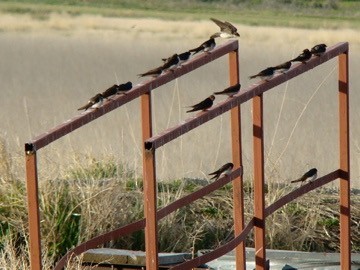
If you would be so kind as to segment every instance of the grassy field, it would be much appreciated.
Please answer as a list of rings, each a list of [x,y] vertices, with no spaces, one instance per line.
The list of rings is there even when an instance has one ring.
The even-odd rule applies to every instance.
[[[134,18],[100,13],[115,10],[109,6],[98,8],[95,2],[79,7],[70,5],[58,6],[47,2],[37,5],[2,1],[0,21],[0,57],[3,63],[0,67],[1,89],[7,102],[2,102],[0,118],[1,141],[0,176],[1,184],[0,195],[1,248],[0,265],[6,265],[8,269],[28,269],[26,197],[24,178],[23,144],[31,138],[76,115],[78,109],[89,97],[113,84],[131,80],[134,85],[148,79],[139,79],[136,75],[159,64],[161,58],[197,46],[218,28],[207,18],[211,16],[232,20],[223,13],[189,14],[185,21],[142,18],[156,16],[155,12],[142,7],[128,9],[145,13]],[[47,267],[68,248],[94,236],[142,216],[141,155],[139,101],[134,101],[41,150],[38,156],[40,176],[43,244]],[[267,204],[293,188],[287,183],[311,167],[317,167],[321,176],[338,167],[337,86],[337,61],[331,61],[265,94],[265,121],[266,181],[270,188],[267,197]],[[359,108],[360,96],[360,80],[357,75],[360,68],[360,37],[358,29],[300,29],[245,25],[236,20],[236,25],[241,33],[240,46],[241,83],[243,88],[253,84],[247,77],[270,65],[278,64],[297,55],[303,48],[324,42],[330,46],[338,42],[350,41],[351,95],[351,161],[353,185],[357,187],[360,174]],[[231,159],[229,124],[229,114],[225,115],[167,145],[157,153],[160,206],[197,188],[193,183],[197,178],[206,183],[207,174]],[[328,251],[338,250],[338,221],[336,196],[327,189],[319,194],[315,192],[283,209],[269,219],[268,243],[270,248]],[[165,251],[186,251],[192,248],[209,248],[217,246],[232,236],[230,191],[228,187],[165,220],[160,227],[162,238],[161,249]],[[155,134],[190,117],[185,111],[185,107],[228,85],[227,59],[223,58],[154,91],[154,130]],[[252,176],[251,105],[246,103],[242,108],[245,178],[249,187],[246,194],[248,217],[252,212],[251,182]],[[354,251],[359,251],[359,210],[358,196],[353,196]],[[143,248],[141,232],[113,244],[125,248]],[[174,223],[181,225],[187,239],[176,242],[173,238]],[[46,8],[50,9],[41,16],[35,12]],[[8,9],[8,7],[20,7],[19,11]],[[76,16],[69,11],[78,9]],[[294,237],[290,242],[284,235]],[[199,217],[207,222],[199,224]],[[247,245],[253,245],[250,238]]]
[[[38,19],[43,20],[48,18],[51,13],[65,13],[75,16],[82,14],[102,15],[108,17],[121,17],[142,18],[146,17],[180,21],[185,20],[202,20],[207,19],[211,16],[220,17],[225,17],[230,21],[247,25],[260,25],[319,29],[317,28],[334,29],[349,28],[356,29],[360,29],[360,1],[297,1],[297,4],[285,4],[292,1],[245,1],[241,2],[223,1],[159,1],[156,0],[146,1],[137,0],[133,1],[69,1],[49,0],[35,1],[31,0],[17,1],[9,1],[5,0],[0,3],[0,11],[7,13],[24,14],[29,14]]]

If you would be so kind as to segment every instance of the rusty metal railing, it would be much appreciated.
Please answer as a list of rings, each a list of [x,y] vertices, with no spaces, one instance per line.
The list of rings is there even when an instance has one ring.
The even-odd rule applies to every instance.
[[[36,151],[71,131],[136,98],[141,97],[142,128],[143,134],[143,171],[144,183],[145,219],[138,221],[92,239],[69,251],[57,264],[55,269],[62,269],[69,258],[73,256],[129,233],[145,228],[146,262],[146,268],[153,270],[158,269],[157,228],[157,222],[168,214],[215,190],[228,182],[232,181],[233,185],[234,217],[234,239],[209,253],[174,267],[173,269],[189,269],[214,259],[234,249],[236,254],[236,269],[245,269],[245,249],[244,240],[254,226],[255,236],[256,269],[265,269],[266,254],[265,250],[265,221],[266,217],[287,203],[304,194],[335,179],[340,178],[340,234],[341,264],[342,269],[350,269],[350,191],[349,146],[348,43],[340,43],[331,47],[321,57],[314,57],[305,64],[294,65],[287,73],[276,76],[268,82],[251,86],[233,97],[220,103],[177,126],[166,130],[156,136],[152,136],[151,107],[151,90],[224,55],[229,53],[229,62],[230,86],[239,82],[238,41],[231,41],[217,47],[209,54],[203,54],[191,60],[173,73],[168,73],[134,88],[128,95],[116,97],[113,101],[108,102],[99,109],[76,117],[25,144],[29,213],[31,264],[32,270],[41,268],[41,254],[39,222]],[[340,165],[338,169],[286,195],[265,209],[264,194],[263,99],[262,94],[272,88],[321,64],[337,56],[339,60],[339,114],[340,134],[339,138],[340,152]],[[180,199],[157,211],[156,198],[156,176],[155,155],[156,149],[180,136],[229,110],[231,111],[232,157],[236,169],[229,177],[224,177],[192,194]],[[244,215],[241,146],[241,124],[240,105],[253,98],[254,180],[254,216],[248,224],[244,227]]]

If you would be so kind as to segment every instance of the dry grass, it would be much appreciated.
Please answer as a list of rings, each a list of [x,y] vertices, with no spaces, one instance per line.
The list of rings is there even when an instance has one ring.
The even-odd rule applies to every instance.
[[[0,177],[1,182],[0,221],[3,229],[1,236],[2,249],[0,265],[6,265],[10,269],[26,269],[28,264],[27,223],[22,149],[24,142],[77,114],[76,109],[93,94],[115,83],[131,80],[135,85],[141,81],[135,75],[159,64],[160,58],[195,46],[216,29],[210,22],[168,22],[152,19],[121,19],[92,16],[69,17],[65,15],[52,15],[48,20],[40,22],[25,15],[17,17],[5,15],[0,17],[0,56],[4,64],[0,66],[0,77],[3,95],[8,99],[1,107],[0,122],[2,143],[0,149]],[[39,152],[43,244],[45,257],[44,265],[48,268],[64,249],[111,229],[142,217],[140,125],[139,102],[135,101],[62,139]],[[266,176],[269,186],[268,203],[286,192],[288,188],[272,186],[296,178],[309,168],[316,166],[321,176],[338,166],[337,97],[336,61],[330,62],[276,89],[265,95]],[[241,81],[243,89],[254,82],[248,80],[248,76],[268,66],[282,62],[296,55],[304,48],[324,41],[329,45],[342,41],[350,41],[351,92],[351,117],[352,179],[360,177],[359,124],[360,111],[358,106],[360,82],[356,72],[360,67],[359,54],[360,42],[358,32],[351,30],[299,30],[238,25],[241,34],[240,47]],[[182,183],[175,193],[171,186],[174,179],[203,178],[211,171],[231,159],[229,124],[229,114],[223,116],[176,140],[157,153],[158,178],[164,181],[164,192],[159,193],[159,204],[163,205],[189,192],[188,187]],[[269,228],[268,239],[269,247],[305,250],[337,250],[337,208],[334,195],[313,193],[280,210],[268,219]],[[188,251],[192,248],[211,248],[232,237],[230,189],[225,189],[198,202],[191,208],[177,212],[160,222],[160,232],[162,237],[161,250]],[[212,92],[226,87],[228,80],[226,58],[213,63],[162,87],[154,92],[154,130],[155,134],[188,118],[184,108]],[[242,107],[245,178],[251,180],[252,152],[251,108],[246,104]],[[359,207],[358,196],[353,196],[354,250],[359,250]],[[132,242],[131,248],[143,248],[141,240],[144,235],[140,233],[111,244],[123,247]],[[176,223],[184,232],[183,239],[174,239],[171,230]],[[247,217],[252,213],[252,190],[247,193]],[[289,232],[293,242],[285,237]],[[248,246],[253,243],[249,237]]]

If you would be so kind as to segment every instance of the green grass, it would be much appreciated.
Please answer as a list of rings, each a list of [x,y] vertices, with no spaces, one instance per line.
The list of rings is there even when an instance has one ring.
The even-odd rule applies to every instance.
[[[327,3],[332,1],[290,1],[290,4],[283,4],[289,1],[248,1],[244,3],[239,3],[235,1],[159,1],[155,0],[149,1],[142,1],[138,0],[130,1],[65,1],[51,0],[35,1],[31,0],[13,1],[5,1],[0,2],[0,11],[5,12],[19,14],[29,14],[38,19],[46,19],[49,14],[55,12],[62,13],[64,12],[75,16],[82,14],[99,14],[103,16],[116,17],[139,17],[137,18],[149,17],[173,20],[205,20],[212,16],[214,17],[225,18],[230,21],[247,25],[262,25],[307,28],[330,28],[334,29],[341,28],[349,28],[360,29],[360,1],[336,1],[336,9]]]
[[[142,179],[134,179],[134,174],[110,157],[96,159],[88,157],[88,165],[70,168],[57,180],[43,179],[40,184],[41,229],[45,269],[49,269],[69,249],[91,238],[139,219],[143,217],[143,200]],[[310,193],[280,209],[267,219],[267,242],[269,248],[295,250],[328,252],[339,251],[339,228],[338,195],[321,190],[315,193]],[[159,247],[162,252],[188,252],[192,250],[213,248],[233,238],[232,201],[231,184],[224,187],[171,214],[159,222]],[[11,158],[4,147],[0,147],[0,166],[2,175],[7,176],[6,181],[0,188],[0,264],[10,269],[28,269],[28,242],[26,196],[25,182],[15,178],[9,162]],[[161,207],[200,188],[208,182],[204,179],[180,179],[158,183],[158,205]],[[110,247],[137,250],[144,249],[144,232],[140,231],[106,244]],[[360,216],[360,197],[353,195],[352,200],[352,249],[359,252],[360,242],[360,232],[356,229]],[[286,185],[273,185],[268,187],[267,204],[290,191],[294,187]],[[252,217],[253,209],[253,190],[251,184],[248,180],[244,192],[246,218]],[[246,246],[254,246],[251,234],[246,241]],[[180,236],[179,230],[183,232]]]

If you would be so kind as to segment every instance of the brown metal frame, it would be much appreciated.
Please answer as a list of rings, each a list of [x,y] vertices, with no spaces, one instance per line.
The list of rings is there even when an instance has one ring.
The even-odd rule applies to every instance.
[[[244,240],[253,227],[255,228],[256,269],[264,269],[266,257],[265,230],[265,221],[266,217],[287,203],[304,194],[335,179],[340,178],[340,229],[341,265],[342,269],[350,269],[350,183],[349,120],[348,43],[340,43],[331,47],[321,57],[314,57],[305,64],[297,64],[284,74],[279,75],[267,82],[263,82],[249,87],[233,97],[219,103],[208,110],[200,113],[177,126],[166,130],[152,137],[151,104],[151,91],[160,86],[174,79],[214,60],[229,53],[230,86],[239,82],[238,41],[230,41],[217,47],[210,54],[203,54],[187,62],[180,68],[137,86],[126,95],[118,96],[106,103],[99,109],[81,114],[59,126],[25,144],[29,218],[31,270],[41,269],[40,218],[38,200],[38,186],[36,162],[36,151],[63,136],[126,103],[141,96],[142,129],[143,137],[143,159],[145,218],[138,221],[92,239],[80,245],[67,253],[56,265],[55,269],[62,269],[71,257],[127,234],[145,228],[145,242],[147,255],[145,268],[153,270],[158,268],[157,224],[159,220],[178,208],[189,204],[233,180],[234,220],[234,239],[211,252],[176,266],[172,269],[189,269],[217,258],[236,248],[236,261],[237,269],[245,269],[245,249]],[[313,182],[303,186],[286,195],[273,204],[265,208],[264,197],[264,163],[263,106],[262,93],[339,55],[339,109],[340,141],[340,168],[329,174],[324,176]],[[227,177],[223,177],[215,182],[158,210],[156,200],[156,172],[155,155],[156,149],[229,110],[231,118],[232,151],[233,161],[236,169]],[[254,217],[244,227],[244,215],[241,146],[241,116],[240,105],[253,98],[254,181],[255,203]]]

